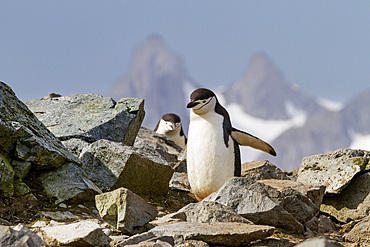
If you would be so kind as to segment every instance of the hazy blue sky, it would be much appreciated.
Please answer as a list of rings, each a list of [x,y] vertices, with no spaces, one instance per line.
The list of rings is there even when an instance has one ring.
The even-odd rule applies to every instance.
[[[242,76],[253,54],[259,51],[265,51],[284,74],[287,80],[298,85],[307,92],[325,98],[345,102],[370,87],[370,1],[342,1],[338,0],[326,1],[229,1],[164,1],[160,0],[146,1],[127,1],[31,0],[0,0],[0,80],[11,86],[21,100],[41,98],[52,92],[64,94],[91,93],[106,94],[113,83],[127,72],[134,49],[153,33],[159,34],[170,48],[182,57],[190,76],[201,85],[211,88],[222,85],[228,85]]]

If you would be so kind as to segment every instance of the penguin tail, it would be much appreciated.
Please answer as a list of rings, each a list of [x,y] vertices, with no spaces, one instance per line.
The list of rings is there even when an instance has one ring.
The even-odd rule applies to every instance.
[[[265,152],[271,154],[269,155],[277,156],[276,152],[272,146],[266,142],[248,133],[232,128],[231,132],[230,136],[231,134],[232,139],[236,141],[239,145],[244,146],[248,146]]]

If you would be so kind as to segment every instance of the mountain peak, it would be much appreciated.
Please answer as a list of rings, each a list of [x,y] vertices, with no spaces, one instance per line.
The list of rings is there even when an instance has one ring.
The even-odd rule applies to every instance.
[[[194,84],[187,74],[183,61],[178,55],[167,47],[160,36],[155,34],[148,37],[143,44],[137,47],[132,58],[132,61],[127,75],[117,82],[113,87],[111,91],[111,96],[116,99],[124,97],[136,97],[145,99],[145,104],[146,116],[144,120],[144,125],[150,128],[154,128],[157,123],[164,113],[175,113],[181,117],[184,127],[188,125],[188,115],[186,107],[187,97],[184,92],[184,87]]]
[[[249,68],[252,69],[260,69],[258,68],[268,69],[274,67],[274,65],[272,61],[265,52],[259,52],[255,54],[254,54],[251,60],[250,59]]]
[[[311,113],[318,110],[320,107],[315,101],[315,99],[298,90],[291,84],[287,82],[282,73],[268,56],[263,52],[259,52],[253,56],[245,73],[242,77],[228,88],[225,92],[225,98],[228,104],[235,103],[240,104],[245,112],[255,117],[266,119],[288,119],[292,117],[291,111],[289,106],[293,106],[301,112]]]
[[[143,45],[139,46],[135,51],[131,65],[130,73],[134,75],[143,74],[157,76],[163,76],[169,73],[172,74],[180,74],[185,75],[186,73],[185,68],[182,61],[180,57],[167,47],[161,37],[157,34],[153,34],[147,38]]]

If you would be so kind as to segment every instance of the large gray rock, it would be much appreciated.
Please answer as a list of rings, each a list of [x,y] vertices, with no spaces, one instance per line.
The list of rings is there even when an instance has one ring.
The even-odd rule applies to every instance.
[[[281,206],[295,218],[301,223],[303,224],[311,219],[319,212],[319,208],[311,201],[307,195],[307,191],[306,187],[301,183],[289,180],[267,179],[269,180],[261,180],[258,182],[267,185],[266,190],[269,194],[270,198],[276,202]],[[269,189],[273,188],[274,190]]]
[[[248,247],[291,247],[295,245],[295,243],[289,239],[280,237],[281,238],[272,237],[270,237],[268,238],[256,241],[248,245]]]
[[[285,209],[283,207],[286,201],[290,199],[291,195],[286,196],[274,188],[265,184],[244,178],[232,178],[227,182],[216,192],[204,199],[206,201],[214,201],[224,205],[230,206],[234,211],[256,224],[270,225],[279,227],[291,232],[302,233],[304,229],[303,225],[291,214]]]
[[[14,193],[14,184],[13,186],[14,180],[14,172],[12,167],[0,158],[0,196],[9,197],[13,195]]]
[[[319,155],[315,155],[303,158],[301,165],[299,168],[297,176],[297,181],[307,184],[322,184],[326,186],[325,194],[331,193],[338,194],[348,185],[354,176],[365,170],[370,158],[370,152],[361,150],[344,149],[340,149],[336,151],[328,154]]]
[[[255,180],[270,179],[290,180],[289,176],[283,172],[273,164],[266,160],[264,161],[259,161],[247,162],[243,164],[242,163],[241,173],[241,177],[244,177]]]
[[[358,244],[363,244],[363,246],[369,246],[370,244],[370,216],[368,216],[365,218],[353,227],[351,231],[345,236],[346,241],[360,243]]]
[[[234,212],[232,208],[212,201],[201,201],[201,202],[189,204],[178,211],[174,213],[166,215],[156,220],[151,222],[151,224],[156,225],[161,225],[179,222],[200,223],[225,222],[236,222],[249,224],[253,224],[252,222],[246,219],[240,215]]]
[[[100,225],[96,221],[88,220],[85,220],[74,223],[68,224],[64,224],[48,226],[40,228],[39,233],[41,235],[45,242],[52,246],[92,246],[108,246],[111,239],[105,235]]]
[[[332,242],[325,238],[311,238],[313,239],[309,239],[304,241],[294,246],[299,247],[339,247],[344,246],[340,244],[335,242]]]
[[[32,162],[32,170],[47,170],[58,168],[67,162],[79,163],[77,157],[70,153],[62,144],[28,108],[27,106],[18,99],[10,87],[0,81],[0,156],[6,163],[12,165],[13,161],[21,161]]]
[[[24,102],[48,128],[56,136],[63,141],[74,138],[81,139],[90,143],[100,139],[106,139],[118,142],[122,142],[128,145],[133,145],[136,136],[144,117],[144,100],[140,99],[130,98],[122,99],[116,102],[111,98],[93,94],[82,94],[76,95],[64,96]]]
[[[249,243],[256,240],[265,238],[273,234],[274,230],[274,227],[258,225],[253,225],[242,223],[227,223],[223,222],[207,223],[189,223],[180,223],[158,226],[150,230],[150,232],[157,236],[171,236],[177,239],[179,238],[183,240],[198,240],[206,242],[211,245],[234,246],[238,246]]]
[[[43,187],[45,191],[49,196],[56,197],[56,203],[58,203],[69,200],[75,203],[87,201],[93,201],[96,194],[103,193],[100,189],[86,177],[86,175],[82,169],[78,166],[72,163],[69,163],[56,170],[40,174],[39,179],[41,180]]]
[[[223,222],[236,222],[249,224],[253,224],[252,222],[244,218],[238,214],[234,212],[232,208],[212,201],[203,201],[201,202],[188,204],[188,205],[178,211],[177,213],[184,213],[186,217],[186,221],[192,223],[202,223]]]
[[[34,233],[29,229],[23,225],[18,225],[13,227],[0,225],[0,246],[7,246],[28,247],[38,247],[47,246],[47,245],[39,236]]]
[[[178,160],[178,156],[182,150],[183,149],[174,143],[174,142],[164,135],[160,134],[146,128],[141,127],[139,131],[135,140],[134,146],[138,148],[147,148],[154,149],[158,152],[169,162],[177,162]]]
[[[104,140],[100,140],[83,149],[80,155],[81,162],[83,163],[82,167],[88,176],[101,190],[106,191],[122,187],[127,188],[138,194],[162,194],[167,192],[169,187],[169,182],[173,173],[173,169],[169,165],[166,160],[153,149],[141,149],[114,142]]]
[[[325,196],[322,204],[320,210],[334,217],[339,221],[345,223],[354,220],[360,219],[368,215],[370,211],[370,172],[366,172],[368,173],[363,174],[358,177],[354,178],[351,182],[340,194],[336,194],[331,196]]]
[[[143,199],[129,190],[125,188],[120,188],[113,191],[104,193],[96,196],[95,199],[97,208],[101,217],[109,224],[114,228],[124,233],[134,233],[134,228],[143,226],[147,223],[152,220],[156,217],[158,213],[156,209],[150,205]]]

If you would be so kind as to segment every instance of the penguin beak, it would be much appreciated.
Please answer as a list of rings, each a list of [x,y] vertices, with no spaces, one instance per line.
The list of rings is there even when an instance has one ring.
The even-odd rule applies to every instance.
[[[187,104],[187,108],[192,108],[200,103],[198,102],[190,102]]]

